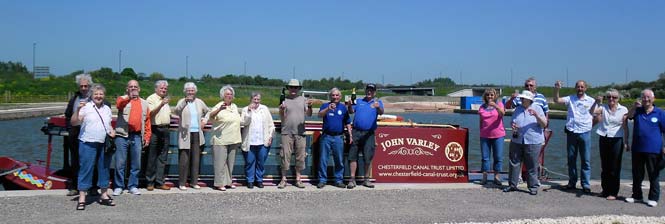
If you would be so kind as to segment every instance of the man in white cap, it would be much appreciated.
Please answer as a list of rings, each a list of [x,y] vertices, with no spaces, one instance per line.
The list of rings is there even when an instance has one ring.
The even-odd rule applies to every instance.
[[[297,79],[291,79],[286,86],[289,92],[284,102],[279,107],[279,112],[281,120],[281,139],[282,145],[280,153],[281,159],[281,170],[282,178],[277,188],[282,189],[286,187],[287,175],[290,168],[290,162],[291,154],[295,151],[296,158],[295,165],[296,181],[293,185],[299,188],[306,188],[301,179],[301,172],[305,167],[306,149],[305,126],[305,116],[312,116],[312,102],[298,93],[303,87]]]

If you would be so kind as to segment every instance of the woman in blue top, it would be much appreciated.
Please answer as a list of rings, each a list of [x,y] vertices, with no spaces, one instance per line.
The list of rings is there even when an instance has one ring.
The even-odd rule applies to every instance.
[[[516,191],[520,173],[522,160],[524,161],[528,173],[527,184],[530,195],[536,195],[539,184],[537,177],[537,163],[540,149],[545,140],[543,130],[547,125],[547,118],[542,110],[540,106],[533,104],[534,94],[528,90],[524,90],[518,97],[521,98],[522,104],[517,107],[513,113],[512,118],[512,126],[513,132],[509,150],[509,157],[510,161],[509,172],[509,186],[502,191],[507,192]]]

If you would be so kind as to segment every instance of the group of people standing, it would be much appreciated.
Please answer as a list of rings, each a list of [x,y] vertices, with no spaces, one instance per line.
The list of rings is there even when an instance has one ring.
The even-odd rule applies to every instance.
[[[76,82],[79,88],[68,104],[65,114],[69,136],[65,141],[65,166],[72,171],[73,177],[70,182],[69,196],[79,196],[76,210],[84,210],[87,204],[86,195],[100,195],[98,203],[107,206],[116,206],[109,193],[111,157],[114,161],[112,196],[118,196],[126,192],[136,195],[142,194],[138,188],[142,149],[147,148],[147,164],[144,171],[148,192],[156,189],[171,190],[164,180],[170,137],[171,117],[178,117],[178,189],[183,190],[202,188],[198,183],[201,148],[205,143],[203,132],[206,124],[211,123],[211,140],[214,170],[213,188],[222,191],[235,188],[232,178],[236,152],[240,149],[245,160],[245,171],[248,188],[264,188],[263,179],[265,162],[272,144],[275,127],[269,108],[261,103],[261,93],[252,92],[249,105],[241,109],[234,103],[235,89],[229,85],[223,86],[219,92],[221,101],[210,109],[197,95],[196,83],[188,82],[183,85],[184,98],[178,100],[174,108],[169,107],[168,82],[164,80],[156,81],[154,94],[145,99],[140,97],[140,86],[137,80],[128,81],[124,95],[117,97],[115,105],[118,111],[115,127],[111,126],[112,116],[111,106],[105,99],[106,88],[99,84],[94,84],[89,74],[76,75]],[[365,98],[340,103],[341,93],[336,87],[329,91],[330,102],[322,105],[317,116],[323,118],[323,129],[320,143],[321,149],[317,188],[325,187],[327,179],[327,163],[331,153],[333,157],[335,182],[333,186],[351,188],[356,186],[355,176],[359,154],[364,154],[365,171],[369,171],[374,149],[374,133],[377,116],[383,113],[383,103],[375,98],[376,86],[368,83]],[[301,179],[301,172],[305,167],[306,148],[305,127],[305,118],[312,115],[312,101],[298,94],[302,87],[298,80],[292,78],[287,85],[288,94],[278,107],[281,120],[281,148],[280,152],[282,177],[277,187],[281,189],[287,186],[287,176],[291,166],[291,154],[295,153],[295,187],[306,188]],[[349,135],[348,142],[352,144],[349,154],[351,179],[346,186],[343,182],[344,164],[342,160],[345,130]],[[362,185],[374,188],[366,173]],[[350,116],[355,113],[352,127]],[[111,140],[116,147],[108,147]],[[126,184],[126,166],[129,170]]]
[[[663,133],[665,133],[665,113],[654,105],[654,92],[649,89],[642,90],[641,96],[630,109],[618,103],[622,95],[615,89],[611,89],[595,99],[586,94],[587,83],[580,79],[575,86],[576,93],[566,97],[560,97],[561,82],[557,81],[554,86],[553,102],[567,106],[567,119],[565,124],[567,161],[569,182],[561,187],[562,190],[575,190],[579,176],[583,193],[591,193],[590,183],[591,165],[590,166],[591,132],[594,125],[598,125],[596,132],[599,136],[599,151],[601,162],[601,181],[602,191],[600,195],[608,200],[616,200],[619,190],[622,155],[624,151],[630,151],[632,156],[633,194],[624,201],[632,203],[644,200],[641,187],[646,172],[650,182],[650,188],[646,205],[655,207],[659,198],[658,176],[665,163],[664,156]],[[522,162],[526,168],[526,179],[528,191],[531,195],[537,195],[539,184],[538,176],[539,162],[543,155],[542,146],[545,141],[544,131],[548,126],[548,106],[546,97],[536,91],[536,79],[530,78],[524,82],[524,91],[512,95],[505,107],[497,96],[496,89],[487,89],[483,95],[483,103],[478,111],[480,118],[480,135],[483,178],[481,184],[487,183],[487,174],[490,170],[490,154],[493,153],[494,184],[501,185],[499,174],[502,166],[503,140],[505,136],[503,117],[506,108],[515,108],[511,118],[512,133],[509,156],[509,183],[504,192],[516,191],[520,178]],[[629,137],[628,120],[633,120],[633,128],[632,145],[628,142]],[[579,154],[582,169],[577,170],[577,158]]]

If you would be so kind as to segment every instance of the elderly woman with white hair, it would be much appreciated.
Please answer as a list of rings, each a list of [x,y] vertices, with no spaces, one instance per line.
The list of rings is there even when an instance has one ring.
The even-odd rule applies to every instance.
[[[629,131],[627,124],[628,108],[619,104],[620,96],[619,92],[615,89],[606,90],[605,97],[601,96],[597,97],[596,104],[593,105],[594,123],[600,124],[596,131],[599,136],[599,150],[601,162],[601,183],[602,191],[601,196],[609,200],[616,200],[620,186],[620,176],[623,150],[629,151],[628,143]],[[604,98],[607,100],[607,104],[602,104]]]
[[[512,126],[513,132],[509,150],[509,157],[510,161],[509,172],[509,186],[502,191],[507,192],[516,191],[522,163],[526,165],[528,176],[526,180],[529,194],[533,195],[537,195],[538,191],[539,183],[537,176],[537,164],[540,149],[545,140],[543,131],[547,124],[547,119],[541,107],[533,103],[534,101],[534,94],[527,90],[525,90],[518,96],[521,100],[522,104],[515,109],[512,116]]]
[[[174,110],[175,114],[179,116],[178,140],[179,152],[179,190],[187,190],[186,184],[188,176],[191,174],[190,181],[190,187],[196,189],[200,189],[198,182],[201,147],[205,142],[203,131],[204,127],[207,122],[205,118],[209,110],[206,104],[200,99],[196,97],[197,89],[196,85],[192,82],[186,82],[184,88],[185,98],[179,100]]]
[[[255,181],[258,188],[263,188],[263,176],[265,169],[265,163],[272,143],[275,126],[269,108],[261,103],[261,94],[258,92],[252,92],[251,97],[250,104],[242,109],[241,120],[241,125],[245,125],[242,131],[242,138],[243,140],[241,148],[245,159],[245,171],[248,188],[253,188]]]
[[[224,191],[228,188],[233,189],[237,188],[233,185],[232,176],[236,152],[242,142],[240,128],[241,118],[239,109],[233,102],[235,95],[234,89],[229,85],[225,85],[220,90],[220,97],[222,101],[216,104],[212,109],[208,119],[212,122],[213,127],[212,134],[212,140],[214,167],[214,187],[219,190]]]

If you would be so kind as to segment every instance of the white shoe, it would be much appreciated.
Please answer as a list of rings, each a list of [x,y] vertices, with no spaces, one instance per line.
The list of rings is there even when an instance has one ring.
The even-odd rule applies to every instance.
[[[186,191],[187,189],[187,187],[185,186],[181,186],[178,188],[182,191]]]
[[[648,199],[647,204],[649,207],[655,207],[659,204],[655,201],[649,200]]]
[[[635,199],[631,197],[627,198],[624,200],[628,203],[631,203],[639,202],[643,201],[639,199]]]
[[[115,188],[113,191],[112,195],[114,196],[118,196],[122,194],[123,190],[120,188]]]
[[[138,188],[131,188],[128,192],[134,195],[141,195],[141,193]]]
[[[197,189],[197,190],[202,188],[198,185],[194,185],[190,187],[194,188],[192,189]]]

